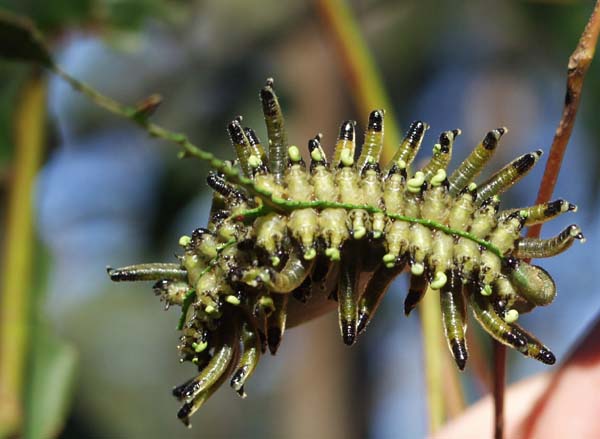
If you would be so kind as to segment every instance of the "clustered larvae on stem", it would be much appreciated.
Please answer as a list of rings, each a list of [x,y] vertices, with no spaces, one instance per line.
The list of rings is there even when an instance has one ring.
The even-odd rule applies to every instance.
[[[494,339],[549,365],[556,361],[549,349],[515,323],[520,313],[551,303],[557,292],[549,273],[524,259],[549,257],[565,251],[575,240],[584,240],[580,229],[573,224],[552,239],[521,238],[522,227],[547,221],[577,208],[563,199],[526,208],[499,210],[500,195],[528,173],[542,155],[540,150],[518,157],[481,184],[473,182],[494,153],[507,129],[502,127],[490,131],[452,174],[447,169],[460,129],[443,131],[428,163],[414,172],[410,170],[429,125],[414,121],[390,162],[380,165],[384,131],[384,110],[370,113],[361,152],[357,154],[355,121],[343,121],[331,160],[326,157],[320,134],[309,140],[307,153],[288,143],[281,110],[270,78],[260,94],[268,136],[268,148],[264,147],[256,134],[238,116],[227,126],[240,171],[200,150],[200,155],[214,166],[206,181],[214,191],[209,224],[180,239],[183,250],[178,263],[144,264],[108,270],[112,281],[155,280],[155,291],[167,305],[181,305],[179,352],[182,360],[197,364],[198,375],[172,391],[183,404],[178,416],[184,423],[230,375],[233,389],[245,397],[244,386],[266,349],[275,355],[286,328],[328,311],[336,300],[342,340],[350,346],[367,327],[392,281],[405,270],[409,271],[409,290],[403,307],[407,316],[426,294],[439,294],[445,336],[458,368],[464,369],[468,355],[465,336],[467,308],[471,308],[477,321]]]

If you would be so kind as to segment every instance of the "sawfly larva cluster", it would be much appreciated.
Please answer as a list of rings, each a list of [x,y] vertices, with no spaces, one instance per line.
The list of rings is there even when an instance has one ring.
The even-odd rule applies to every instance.
[[[553,364],[556,357],[539,340],[515,323],[520,314],[551,303],[557,292],[549,273],[526,260],[557,255],[584,236],[576,225],[570,225],[555,237],[543,239],[521,237],[522,227],[542,223],[577,208],[563,199],[531,207],[501,210],[499,196],[530,171],[542,154],[540,150],[518,157],[481,184],[473,181],[488,163],[507,128],[492,129],[453,172],[446,171],[460,130],[442,131],[429,162],[417,171],[410,171],[428,126],[422,121],[412,123],[390,163],[379,164],[384,132],[384,111],[375,109],[369,117],[362,147],[357,155],[355,121],[342,122],[332,158],[326,157],[320,134],[308,141],[308,166],[298,146],[288,143],[282,112],[271,79],[260,92],[269,141],[264,147],[253,129],[244,127],[239,116],[227,126],[237,158],[235,162],[220,161],[204,150],[195,153],[214,167],[206,180],[214,192],[208,225],[179,240],[183,253],[177,262],[143,264],[107,270],[113,281],[155,281],[154,291],[168,305],[181,306],[179,353],[182,360],[196,364],[198,374],[172,391],[183,404],[177,416],[185,423],[227,378],[240,396],[245,396],[244,385],[267,350],[275,354],[286,329],[337,307],[343,342],[351,346],[368,325],[393,279],[406,270],[411,278],[403,310],[408,315],[426,294],[438,294],[449,348],[459,368],[464,369],[468,354],[465,338],[467,307],[492,338],[544,363]]]

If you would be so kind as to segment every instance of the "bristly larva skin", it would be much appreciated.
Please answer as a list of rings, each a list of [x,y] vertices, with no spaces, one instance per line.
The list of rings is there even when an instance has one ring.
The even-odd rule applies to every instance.
[[[449,349],[461,371],[469,358],[465,335],[467,307],[472,309],[475,318],[494,339],[546,364],[553,364],[556,358],[547,347],[515,323],[520,314],[552,302],[557,292],[550,274],[524,259],[550,257],[565,251],[576,240],[584,241],[580,228],[572,224],[552,239],[521,238],[521,228],[549,220],[577,208],[563,199],[526,208],[499,210],[499,196],[529,172],[543,153],[539,150],[517,158],[479,185],[472,180],[484,169],[507,130],[504,126],[490,131],[452,174],[446,170],[461,130],[442,131],[429,162],[420,171],[410,169],[429,127],[422,121],[412,123],[391,161],[380,165],[384,131],[384,110],[371,112],[359,156],[355,121],[343,121],[331,160],[325,156],[321,134],[308,141],[308,167],[298,146],[288,144],[282,112],[270,78],[260,94],[268,135],[268,148],[264,148],[257,134],[237,117],[227,126],[239,169],[202,151],[213,166],[206,183],[214,190],[209,224],[180,239],[183,252],[178,263],[143,264],[107,270],[113,281],[154,280],[154,291],[168,305],[181,305],[179,353],[182,361],[190,361],[198,366],[198,375],[172,391],[183,404],[177,416],[185,423],[229,376],[233,389],[245,398],[244,386],[267,349],[275,355],[286,329],[337,307],[342,338],[350,346],[366,329],[393,279],[405,270],[410,271],[410,287],[404,304],[407,316],[426,294],[438,294]]]

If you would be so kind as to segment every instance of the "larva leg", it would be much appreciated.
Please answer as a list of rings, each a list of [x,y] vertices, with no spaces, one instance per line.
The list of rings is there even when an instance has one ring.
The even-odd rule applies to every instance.
[[[523,352],[527,351],[527,341],[524,337],[518,330],[514,330],[505,320],[500,317],[489,300],[480,294],[479,288],[476,284],[472,283],[467,286],[468,290],[468,300],[473,312],[475,318],[481,325],[493,338],[502,343]]]
[[[348,120],[341,123],[337,141],[334,150],[333,169],[343,166],[352,166],[354,163],[354,156],[356,147],[355,136],[355,128],[356,122],[354,121]]]
[[[455,138],[462,133],[459,129],[457,129],[450,131],[446,131],[441,134],[438,143],[434,145],[432,157],[428,163],[421,169],[425,177],[425,181],[429,181],[440,169],[445,171],[452,157],[452,149]]]
[[[551,257],[561,253],[568,249],[576,239],[584,242],[584,237],[579,227],[575,225],[570,225],[556,236],[548,239],[530,238],[522,238],[518,240],[516,250],[514,256],[521,259],[530,258],[540,258]]]
[[[268,168],[271,174],[273,174],[275,181],[280,182],[287,166],[287,137],[284,125],[284,120],[281,108],[276,95],[273,89],[273,78],[268,78],[265,87],[261,88],[260,95],[269,142],[269,163]]]
[[[506,165],[478,187],[476,193],[476,204],[480,205],[488,199],[494,196],[502,193],[511,187],[528,173],[538,161],[542,154],[542,150],[538,150],[534,152],[522,155]]]
[[[286,326],[287,310],[289,295],[277,294],[279,295],[273,295],[273,299],[275,310],[267,317],[267,341],[269,350],[273,356],[275,355],[281,342]]]
[[[498,144],[498,141],[507,130],[505,127],[501,127],[487,133],[485,137],[451,175],[449,178],[450,189],[449,190],[452,196],[456,195],[472,182],[475,177],[481,172],[492,156]]]
[[[395,165],[402,169],[408,168],[414,159],[422,143],[425,132],[428,128],[428,125],[421,121],[415,121],[410,125],[406,134],[391,161],[386,167],[385,170],[384,175],[388,175],[390,171]]]
[[[181,268],[181,264],[169,263],[147,263],[128,266],[114,269],[109,267],[107,270],[111,280],[116,282],[125,281],[156,281],[164,279],[166,280],[181,281],[187,280],[187,271]]]
[[[563,199],[560,199],[544,203],[529,207],[503,210],[498,215],[498,221],[501,221],[505,219],[516,212],[520,212],[525,218],[525,226],[529,226],[544,223],[566,212],[574,212],[577,210],[577,206]]]
[[[237,392],[240,397],[245,398],[246,394],[244,390],[244,385],[255,369],[260,358],[260,340],[258,335],[254,328],[247,322],[245,322],[242,328],[242,332],[240,337],[240,341],[242,352],[239,360],[230,382],[231,387]]]
[[[365,133],[365,138],[357,164],[358,175],[361,175],[365,166],[368,164],[378,164],[383,145],[384,127],[384,110],[375,110],[370,113],[368,123],[367,129]]]
[[[440,289],[440,300],[443,322],[444,331],[448,346],[456,363],[460,370],[464,370],[468,356],[465,334],[467,324],[466,317],[466,305],[462,291],[463,285],[460,276],[456,270],[449,270],[446,274],[448,278],[448,282]]]
[[[288,217],[274,213],[270,213],[266,215],[258,218],[254,222],[254,227],[256,238],[255,245],[264,250],[269,257],[271,265],[276,267],[280,264],[283,251],[283,247],[284,239],[287,234],[287,225]]]
[[[384,265],[380,265],[374,272],[372,276],[366,285],[365,292],[359,301],[358,310],[357,334],[361,334],[370,322],[393,280],[403,271],[405,264],[400,265],[396,265],[392,268],[388,268]]]
[[[322,238],[326,245],[325,254],[332,261],[340,261],[340,249],[342,245],[350,236],[350,235],[346,222],[348,214],[347,214],[346,210],[337,208],[326,208],[320,212],[318,223]]]
[[[156,295],[160,297],[161,301],[164,301],[166,305],[165,308],[167,309],[172,305],[183,305],[184,300],[191,289],[187,282],[179,281],[170,281],[163,279],[161,279],[154,284],[153,289]]]
[[[414,309],[424,296],[427,288],[428,283],[425,274],[417,275],[411,274],[409,282],[409,289],[406,297],[404,303],[404,312],[407,317],[413,309]]]

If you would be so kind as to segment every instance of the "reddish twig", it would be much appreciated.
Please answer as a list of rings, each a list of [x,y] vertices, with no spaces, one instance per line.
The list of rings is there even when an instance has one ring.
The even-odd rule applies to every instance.
[[[494,370],[493,381],[494,403],[494,439],[502,439],[504,430],[504,399],[506,380],[506,346],[494,340],[493,343],[493,350]]]
[[[557,128],[555,134],[536,200],[536,204],[547,202],[552,197],[564,156],[573,128],[579,105],[584,79],[593,58],[600,30],[600,0],[597,0],[595,7],[575,49],[569,59],[565,100],[562,115]],[[506,347],[494,341],[494,404],[495,408],[494,435],[495,439],[502,439],[504,422],[504,399],[506,364]],[[542,224],[529,227],[527,237],[539,237]]]
[[[600,30],[600,0],[596,4],[588,22],[581,36],[577,46],[569,59],[565,101],[561,119],[557,128],[549,154],[546,166],[535,204],[543,203],[549,201],[553,193],[557,180],[567,145],[571,135],[578,109],[585,76],[593,58]],[[530,227],[528,231],[528,237],[538,237],[541,230],[541,224]]]

